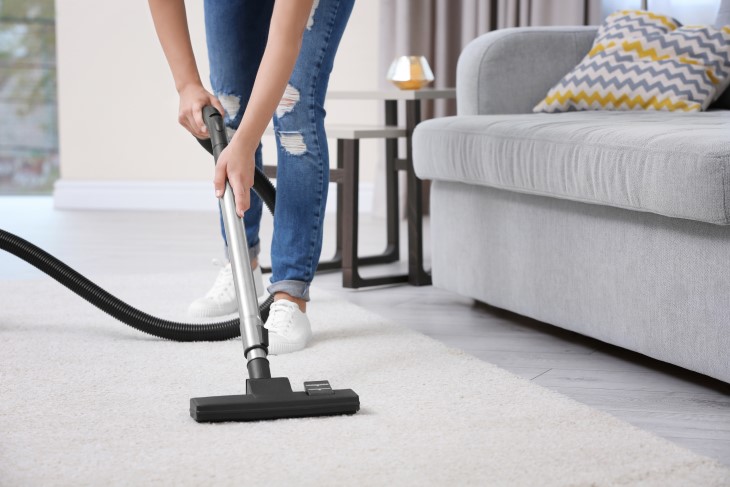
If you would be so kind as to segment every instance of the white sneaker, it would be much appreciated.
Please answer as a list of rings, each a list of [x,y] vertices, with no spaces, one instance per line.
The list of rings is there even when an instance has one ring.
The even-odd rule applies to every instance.
[[[307,315],[301,311],[296,303],[283,299],[281,299],[271,304],[269,316],[264,326],[269,332],[269,343],[268,350],[271,355],[279,355],[294,352],[305,348],[312,336],[311,326]]]
[[[231,264],[227,263],[220,271],[213,286],[204,297],[197,299],[189,306],[188,311],[189,317],[201,319],[214,318],[236,313],[238,308],[232,274]],[[254,283],[257,295],[260,299],[264,294],[264,289],[262,272],[259,265],[253,271]]]

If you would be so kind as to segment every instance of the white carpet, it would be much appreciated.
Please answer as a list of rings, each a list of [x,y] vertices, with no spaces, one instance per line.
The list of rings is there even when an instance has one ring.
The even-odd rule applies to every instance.
[[[362,410],[355,416],[285,420],[254,423],[197,424],[188,416],[189,397],[243,393],[245,369],[240,342],[180,344],[147,337],[111,319],[50,280],[0,283],[0,484],[6,486],[69,485],[420,485],[682,485],[730,485],[730,471],[714,462],[590,408],[349,304],[314,290],[310,311],[317,338],[307,351],[271,359],[273,374],[288,376],[297,390],[303,380],[329,379],[334,388],[353,388],[361,397]],[[106,288],[143,309],[170,318],[179,318],[188,300],[200,293],[212,276],[179,275],[99,278]]]

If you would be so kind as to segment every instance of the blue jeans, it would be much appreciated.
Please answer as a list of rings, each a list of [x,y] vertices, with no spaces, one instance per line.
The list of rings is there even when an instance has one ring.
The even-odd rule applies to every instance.
[[[325,113],[324,100],[336,52],[354,4],[354,0],[315,0],[295,67],[273,119],[278,153],[277,192],[271,255],[273,273],[269,293],[283,292],[305,300],[309,300],[309,288],[318,264],[322,246],[323,224],[329,179],[329,156],[324,124]],[[267,40],[274,0],[205,0],[205,19],[212,88],[226,111],[225,122],[229,130],[229,138],[239,125],[248,102]],[[259,230],[262,213],[262,201],[252,192],[251,205],[244,218],[250,258],[256,258],[260,249]],[[254,156],[257,167],[263,166],[260,144]],[[225,243],[225,232],[221,220],[221,231]]]

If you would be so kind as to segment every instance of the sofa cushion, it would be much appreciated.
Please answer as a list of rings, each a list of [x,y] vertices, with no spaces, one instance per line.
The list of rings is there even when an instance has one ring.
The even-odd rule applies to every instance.
[[[572,112],[556,114],[483,115],[446,117],[425,121],[416,127],[413,140],[413,154],[416,173],[420,178],[464,182],[597,204],[601,204],[717,224],[730,224],[730,111],[711,111],[687,113],[652,112]]]

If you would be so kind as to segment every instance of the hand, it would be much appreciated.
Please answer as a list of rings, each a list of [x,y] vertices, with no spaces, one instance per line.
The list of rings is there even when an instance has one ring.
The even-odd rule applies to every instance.
[[[204,139],[209,138],[207,128],[202,117],[202,108],[207,105],[213,105],[223,116],[224,112],[223,107],[216,97],[210,93],[200,84],[191,84],[179,91],[180,98],[178,120],[180,124],[188,130],[191,134],[200,139]]]
[[[221,153],[216,164],[214,182],[216,198],[221,198],[225,190],[225,181],[228,180],[233,191],[238,216],[242,218],[245,212],[250,206],[250,192],[254,182],[255,160],[255,149],[247,148],[240,140],[234,137],[229,144]]]

